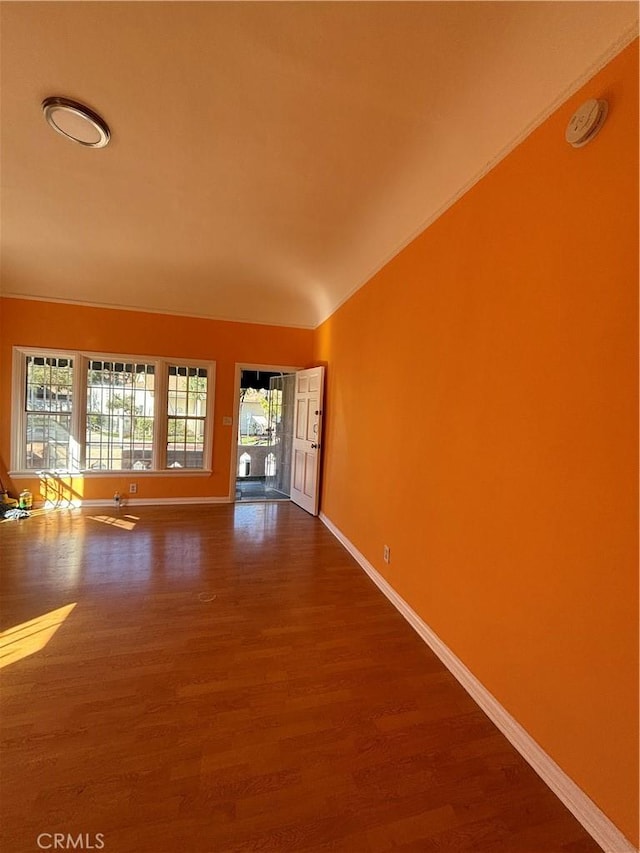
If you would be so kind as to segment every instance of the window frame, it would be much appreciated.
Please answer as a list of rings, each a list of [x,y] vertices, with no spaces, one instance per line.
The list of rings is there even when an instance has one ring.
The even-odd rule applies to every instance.
[[[11,437],[11,475],[37,477],[41,471],[87,477],[110,477],[128,474],[139,476],[195,476],[212,474],[216,362],[208,360],[134,354],[37,347],[14,346],[12,372]],[[86,459],[87,378],[89,361],[98,361],[154,364],[154,423],[152,453],[152,467],[148,469],[85,469]],[[65,358],[73,360],[72,404],[71,416],[72,466],[62,469],[31,469],[26,467],[26,368],[28,356],[47,358]],[[207,369],[207,393],[203,456],[203,466],[198,468],[167,468],[168,400],[168,378],[170,365]]]

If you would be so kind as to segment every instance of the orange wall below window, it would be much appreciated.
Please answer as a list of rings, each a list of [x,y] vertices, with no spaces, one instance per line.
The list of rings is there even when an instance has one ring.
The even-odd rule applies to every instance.
[[[328,366],[322,510],[541,745],[634,843],[638,842],[638,578],[637,566],[638,122],[638,44],[636,40],[335,313],[316,333],[315,359]],[[599,136],[584,149],[571,149],[564,140],[565,127],[576,107],[589,96],[609,99],[609,117]],[[383,544],[391,545],[391,565],[382,563]]]
[[[10,456],[12,346],[26,346],[212,360],[216,363],[215,413],[212,474],[208,476],[149,476],[136,472],[138,492],[135,498],[228,497],[232,457],[235,465],[235,437],[232,427],[222,425],[222,416],[234,416],[235,363],[246,363],[305,367],[310,365],[312,353],[312,332],[308,330],[239,323],[25,300],[0,299],[0,466],[0,475],[4,483]],[[116,488],[126,495],[132,474],[74,479],[73,489],[77,496],[89,500],[111,498]],[[15,492],[29,487],[37,498],[42,490],[38,478],[32,480],[16,479],[13,486]]]

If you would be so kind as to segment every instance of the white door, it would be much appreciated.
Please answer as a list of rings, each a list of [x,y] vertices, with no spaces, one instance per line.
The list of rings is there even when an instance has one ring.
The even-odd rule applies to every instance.
[[[324,367],[316,367],[296,372],[294,433],[292,455],[291,500],[313,515],[318,515],[319,497],[319,482],[321,453],[322,409],[324,378]]]

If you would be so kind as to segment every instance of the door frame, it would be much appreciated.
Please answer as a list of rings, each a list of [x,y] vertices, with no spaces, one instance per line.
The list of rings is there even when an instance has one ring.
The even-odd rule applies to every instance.
[[[297,366],[270,365],[240,362],[236,362],[235,367],[233,420],[232,427],[232,448],[230,464],[229,487],[229,496],[230,502],[235,503],[237,472],[237,445],[240,405],[240,399],[241,371],[246,370],[266,372],[294,373],[304,368]]]

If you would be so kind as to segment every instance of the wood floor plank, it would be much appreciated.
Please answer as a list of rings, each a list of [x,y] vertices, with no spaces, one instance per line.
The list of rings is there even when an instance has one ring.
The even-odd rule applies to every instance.
[[[36,850],[38,833],[103,834],[105,850],[120,853],[230,853],[234,851],[343,851],[347,853],[465,850],[499,853],[591,853],[600,850],[319,521],[290,503],[119,510],[59,510],[0,524],[2,617],[7,665],[2,669],[2,849],[16,853]]]

